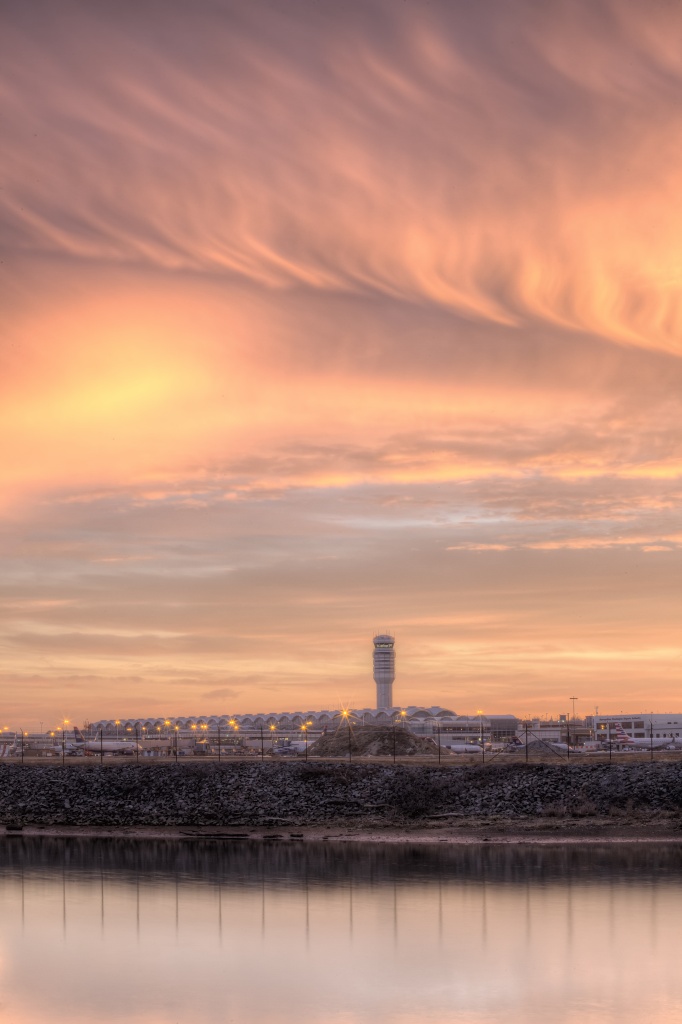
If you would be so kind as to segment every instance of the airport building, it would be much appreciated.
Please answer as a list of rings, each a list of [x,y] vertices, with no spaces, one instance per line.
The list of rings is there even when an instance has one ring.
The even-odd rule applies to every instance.
[[[633,713],[614,715],[595,715],[586,720],[591,723],[594,740],[608,742],[616,740],[616,727],[619,726],[632,740],[657,739],[670,738],[671,742],[682,740],[682,713],[669,713],[665,714],[653,713]]]
[[[165,746],[176,734],[180,740],[216,742],[218,738],[226,745],[237,742],[255,741],[268,747],[285,739],[300,740],[305,736],[310,744],[323,734],[344,726],[347,719],[354,725],[374,725],[407,729],[417,735],[432,738],[445,749],[464,744],[503,744],[511,742],[521,727],[520,720],[512,715],[458,715],[453,711],[439,706],[425,707],[412,706],[405,708],[325,710],[232,715],[208,715],[153,718],[106,719],[90,724],[89,733],[98,733],[101,728],[106,738],[136,738],[144,741],[146,747]]]

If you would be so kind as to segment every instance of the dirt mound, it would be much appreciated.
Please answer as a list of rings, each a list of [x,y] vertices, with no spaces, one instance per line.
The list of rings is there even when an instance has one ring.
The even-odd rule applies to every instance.
[[[414,755],[435,755],[438,749],[433,740],[417,736],[402,727],[394,729],[386,726],[352,726],[350,733],[350,748],[352,756],[381,756],[392,757],[394,753],[398,757]],[[309,747],[309,756],[336,757],[348,756],[349,748],[349,733],[347,728],[343,727],[335,731],[323,736]]]

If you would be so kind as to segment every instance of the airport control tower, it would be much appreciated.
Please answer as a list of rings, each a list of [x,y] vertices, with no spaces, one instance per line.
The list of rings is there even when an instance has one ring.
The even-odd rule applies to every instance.
[[[393,707],[393,701],[392,688],[395,676],[395,638],[387,634],[378,634],[373,639],[373,676],[376,684],[378,709]]]

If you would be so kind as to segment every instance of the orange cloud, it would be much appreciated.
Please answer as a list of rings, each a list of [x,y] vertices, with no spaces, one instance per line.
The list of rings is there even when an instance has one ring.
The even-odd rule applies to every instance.
[[[310,703],[322,671],[338,693],[367,693],[364,639],[376,621],[393,621],[405,636],[405,689],[463,708],[515,696],[529,707],[544,693],[573,692],[576,671],[594,696],[676,691],[672,601],[679,543],[681,370],[679,110],[681,15],[668,3],[550,2],[540,19],[531,0],[506,4],[353,2],[337,5],[167,3],[162,20],[147,6],[27,5],[9,0],[0,80],[5,108],[6,162],[1,193],[5,314],[0,342],[0,520],[2,645],[15,709],[48,703],[51,682],[73,694],[74,711],[107,713],[116,695],[139,711],[233,691],[244,704]]]

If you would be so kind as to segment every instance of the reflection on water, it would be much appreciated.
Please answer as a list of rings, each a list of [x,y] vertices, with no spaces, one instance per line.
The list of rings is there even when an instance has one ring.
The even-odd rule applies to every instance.
[[[671,846],[532,847],[487,845],[462,847],[279,843],[78,841],[11,838],[0,841],[0,1021],[21,1024],[40,1022],[207,1022],[339,1022],[470,1022],[622,1024],[682,1021],[682,991],[678,968],[682,905],[682,848]]]

